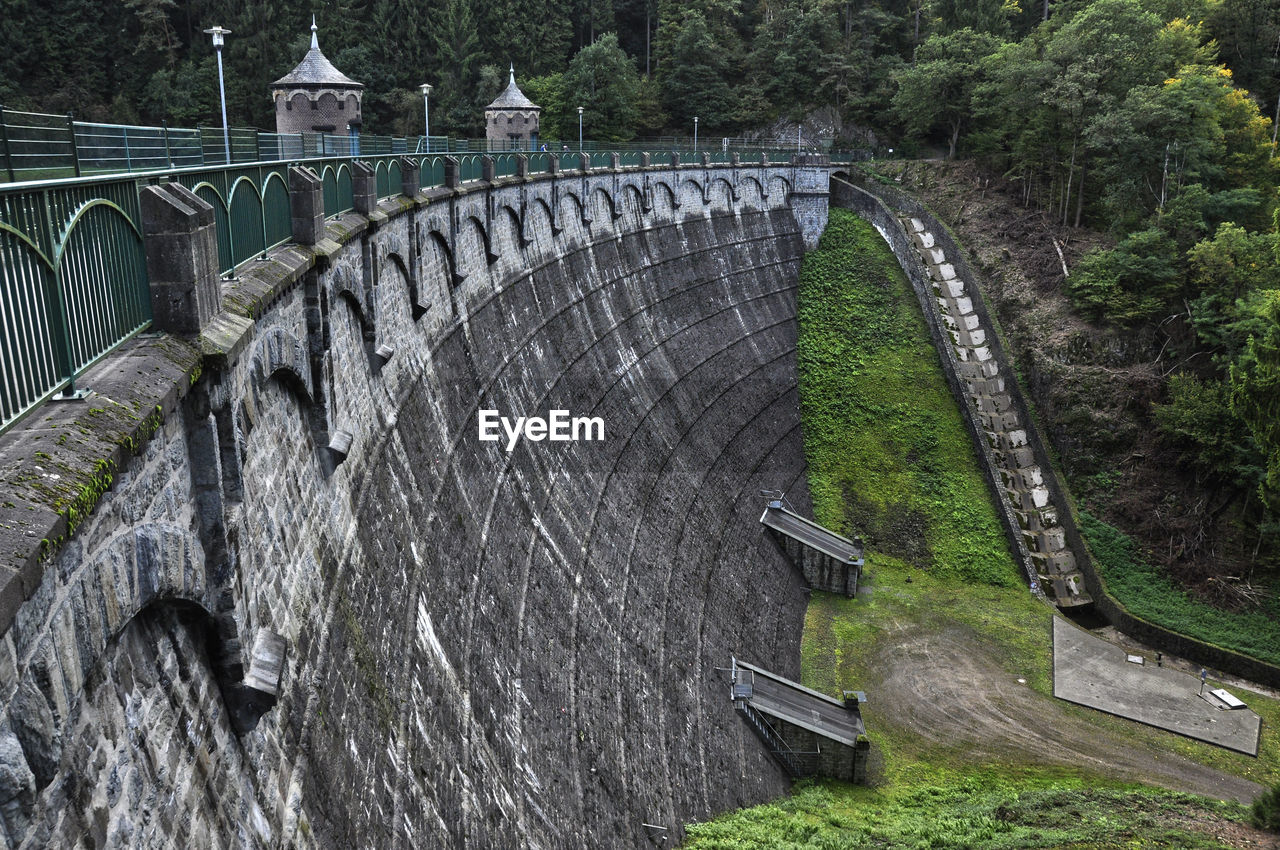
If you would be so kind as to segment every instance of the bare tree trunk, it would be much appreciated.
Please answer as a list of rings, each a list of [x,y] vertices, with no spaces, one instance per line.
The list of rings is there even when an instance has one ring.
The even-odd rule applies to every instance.
[[[646,57],[645,74],[646,78],[650,78],[650,33],[651,11],[647,2],[646,4]]]
[[[1085,177],[1086,173],[1086,168],[1082,163],[1081,170],[1081,178],[1077,190],[1077,203],[1074,222],[1074,227],[1079,228],[1080,226],[1084,196]]]
[[[948,159],[954,159],[961,124],[959,119],[952,124],[952,133],[950,139]]]
[[[1042,20],[1047,21],[1049,17],[1049,0],[1044,0],[1043,7],[1043,16]]]
[[[1064,195],[1061,219],[1064,227],[1067,224],[1069,212],[1071,191],[1074,174],[1076,153],[1078,140],[1073,140],[1073,144],[1068,173],[1068,179]]]

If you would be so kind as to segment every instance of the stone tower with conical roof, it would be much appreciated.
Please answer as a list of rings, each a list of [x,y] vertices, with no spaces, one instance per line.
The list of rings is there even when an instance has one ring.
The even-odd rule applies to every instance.
[[[317,27],[313,16],[311,44],[306,56],[292,71],[272,84],[277,133],[322,133],[338,135],[358,134],[361,123],[361,104],[364,86],[341,73],[321,52],[318,44]]]
[[[529,100],[516,85],[513,64],[510,70],[510,81],[505,90],[485,109],[486,137],[491,150],[536,149],[538,139],[540,107]]]

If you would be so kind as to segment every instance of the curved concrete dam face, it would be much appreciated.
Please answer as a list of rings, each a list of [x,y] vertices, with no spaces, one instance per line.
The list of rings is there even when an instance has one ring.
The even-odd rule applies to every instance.
[[[376,230],[348,215],[329,230],[347,240],[309,270],[283,256],[230,289],[255,319],[220,369],[207,370],[59,555],[5,637],[5,712],[0,718],[0,812],[12,846],[641,847],[678,840],[681,823],[780,795],[788,783],[731,706],[724,672],[732,654],[796,678],[806,594],[794,569],[760,531],[761,488],[779,488],[807,503],[794,362],[796,281],[803,242],[788,199],[792,184],[757,167],[759,179],[682,168],[629,191],[613,176],[533,181],[440,198],[375,217]],[[510,418],[560,411],[603,420],[602,441],[479,440],[482,410]],[[282,657],[277,703],[244,688]]]

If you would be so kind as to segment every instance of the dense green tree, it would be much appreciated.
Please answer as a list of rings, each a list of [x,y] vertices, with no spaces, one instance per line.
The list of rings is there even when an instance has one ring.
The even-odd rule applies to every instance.
[[[921,45],[914,65],[903,69],[897,77],[898,90],[893,99],[894,112],[909,133],[924,135],[939,127],[946,129],[950,157],[954,157],[962,128],[974,112],[973,95],[983,76],[982,58],[995,52],[1000,42],[994,36],[966,28],[946,35],[934,35]]]
[[[1261,291],[1251,308],[1260,330],[1248,339],[1244,351],[1230,370],[1231,403],[1232,411],[1245,422],[1266,458],[1266,477],[1261,494],[1274,511],[1280,512],[1280,288]]]
[[[700,12],[689,10],[681,20],[678,34],[671,45],[667,58],[660,67],[659,77],[665,110],[681,133],[692,133],[693,117],[699,117],[703,129],[726,127],[731,121],[735,104],[728,78],[730,69],[728,58],[714,39],[705,18]]]
[[[577,53],[563,76],[564,93],[570,105],[584,107],[583,126],[589,129],[588,136],[593,139],[626,141],[635,135],[636,108],[640,79],[631,60],[620,48],[616,35],[609,33]]]
[[[1193,470],[1201,484],[1227,484],[1247,490],[1257,486],[1262,472],[1262,457],[1254,440],[1245,424],[1232,410],[1230,404],[1230,386],[1224,381],[1214,379],[1203,380],[1187,373],[1172,376],[1169,385],[1169,401],[1153,407],[1154,419],[1162,435],[1180,449],[1184,463]]]
[[[570,108],[565,92],[563,74],[556,73],[528,79],[522,86],[522,90],[530,100],[541,107],[540,120],[540,138],[549,141],[560,140],[569,138],[568,120]],[[576,138],[576,124],[573,132]]]

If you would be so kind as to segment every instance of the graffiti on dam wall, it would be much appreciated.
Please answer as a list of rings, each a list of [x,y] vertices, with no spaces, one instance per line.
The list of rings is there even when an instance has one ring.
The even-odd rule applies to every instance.
[[[719,684],[703,694],[707,659],[739,650],[786,674],[793,663],[804,596],[790,568],[756,528],[759,486],[802,483],[803,459],[794,399],[794,282],[803,240],[788,168],[723,168],[533,180],[430,199],[383,218],[346,215],[327,228],[333,246],[283,248],[224,287],[224,311],[202,372],[58,555],[3,637],[0,730],[0,814],[11,846],[70,844],[96,832],[125,843],[312,845],[383,833],[448,846],[520,833],[541,847],[583,846],[597,839],[639,844],[644,822],[668,824],[770,796],[784,785],[776,769],[721,712]],[[522,440],[510,451],[477,452],[477,419],[484,408],[517,415],[563,409],[607,424],[607,438],[576,457],[572,445]],[[252,680],[259,653],[283,644],[275,704],[243,732],[227,716],[225,693]],[[716,778],[728,769],[749,779],[725,789]],[[367,790],[358,806],[345,797],[353,781]]]

